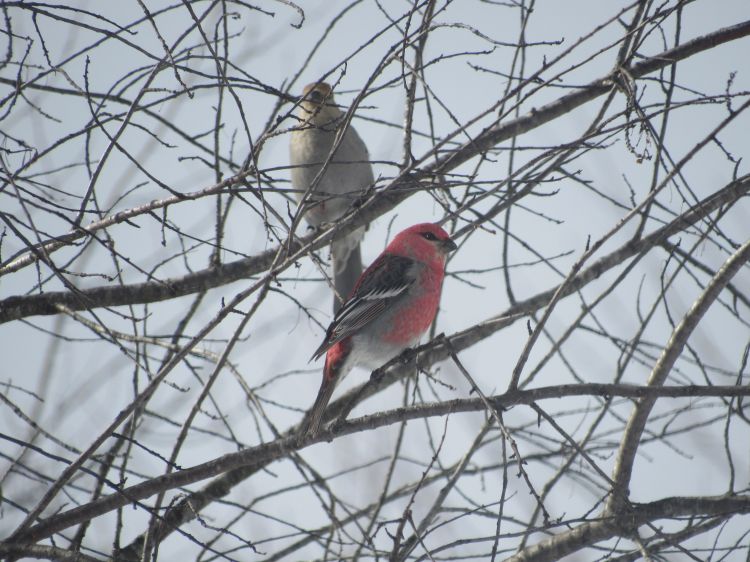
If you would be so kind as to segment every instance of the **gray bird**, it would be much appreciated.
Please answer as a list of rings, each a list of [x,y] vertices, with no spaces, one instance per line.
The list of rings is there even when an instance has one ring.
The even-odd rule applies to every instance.
[[[330,84],[317,82],[305,86],[297,114],[300,125],[291,132],[290,155],[292,185],[300,201],[319,173],[332,150],[339,130],[343,123],[344,113],[336,106]],[[310,225],[315,227],[338,220],[374,181],[373,173],[366,146],[351,124],[344,132],[339,146],[308,199],[309,208],[305,212],[305,218]],[[343,300],[350,296],[357,280],[362,272],[360,242],[364,234],[364,226],[333,242],[331,247],[334,286],[338,295],[334,297],[334,313],[338,310]]]

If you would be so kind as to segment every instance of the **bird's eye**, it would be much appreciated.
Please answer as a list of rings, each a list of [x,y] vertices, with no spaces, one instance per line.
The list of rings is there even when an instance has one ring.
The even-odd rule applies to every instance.
[[[427,231],[429,232],[423,232],[422,235],[424,238],[430,241],[437,241],[437,237],[431,232]]]
[[[323,102],[324,98],[323,94],[318,90],[313,90],[309,92],[307,96],[309,100],[313,102],[318,103]]]

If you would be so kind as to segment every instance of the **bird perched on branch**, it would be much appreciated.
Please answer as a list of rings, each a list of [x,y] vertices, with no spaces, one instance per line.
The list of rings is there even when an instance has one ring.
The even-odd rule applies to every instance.
[[[447,255],[456,249],[456,245],[442,228],[436,224],[425,223],[415,225],[399,233],[357,281],[353,294],[341,307],[328,328],[324,341],[313,355],[314,360],[326,353],[322,384],[315,402],[302,423],[302,434],[317,431],[336,384],[356,365],[376,369],[400,354],[406,349],[417,344],[436,316],[440,299]]]
[[[374,181],[368,152],[364,143],[351,124],[343,130],[344,114],[335,103],[331,86],[323,82],[316,82],[305,87],[297,113],[300,122],[298,127],[292,131],[290,145],[291,176],[292,184],[300,201],[310,191],[305,217],[310,225],[317,228],[325,223],[335,223]],[[339,296],[334,296],[334,313],[350,294],[362,270],[360,243],[364,233],[364,227],[333,241],[331,249],[332,254],[334,287]],[[341,139],[327,166],[323,166],[329,158],[339,135]]]

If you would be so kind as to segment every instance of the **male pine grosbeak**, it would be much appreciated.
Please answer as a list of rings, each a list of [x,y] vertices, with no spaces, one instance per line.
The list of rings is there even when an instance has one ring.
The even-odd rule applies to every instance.
[[[376,369],[400,354],[406,349],[417,344],[436,316],[441,293],[447,254],[456,249],[456,245],[442,228],[436,224],[424,223],[415,225],[399,233],[380,255],[358,279],[353,293],[336,314],[326,333],[325,339],[313,355],[314,360],[326,353],[322,384],[315,402],[302,423],[304,433],[317,431],[336,384],[356,365]]]
[[[321,175],[317,184],[313,184],[332,150],[343,121],[344,114],[335,104],[331,86],[321,81],[305,86],[297,114],[301,124],[291,132],[290,155],[292,185],[299,200],[312,188],[312,192],[308,200],[312,205],[305,213],[307,223],[316,228],[322,224],[335,222],[348,210],[351,205],[374,180],[367,148],[355,130],[351,125],[344,130],[342,139],[330,162]],[[334,297],[334,313],[338,310],[342,300],[349,296],[362,270],[360,243],[364,233],[363,227],[341,238],[333,241],[331,251],[332,255],[334,287],[340,298]]]

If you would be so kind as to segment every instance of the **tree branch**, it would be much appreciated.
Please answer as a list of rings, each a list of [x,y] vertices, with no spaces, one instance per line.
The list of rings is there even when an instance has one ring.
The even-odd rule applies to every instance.
[[[566,295],[579,290],[587,284],[628,259],[658,245],[669,237],[702,219],[723,205],[729,205],[750,191],[750,174],[733,182],[653,233],[639,240],[633,240],[597,261],[580,273],[568,287]],[[263,462],[231,470],[178,503],[165,514],[154,533],[159,537],[164,537],[176,527],[194,518],[196,513],[217,499],[229,493],[232,488],[253,474],[267,463]],[[450,337],[450,344],[457,352],[466,349],[546,305],[558,289],[554,288],[517,303],[500,314]],[[323,417],[326,421],[339,417],[359,403],[412,372],[414,365],[411,361],[407,366],[389,368],[382,376],[354,389],[329,405]],[[430,345],[424,346],[412,356],[421,365],[432,365],[450,356],[450,348],[437,338]]]
[[[553,562],[585,547],[616,536],[630,537],[635,527],[664,518],[685,517],[717,516],[750,512],[750,496],[732,496],[700,497],[671,497],[644,504],[636,504],[626,513],[616,518],[612,517],[584,523],[569,531],[529,547],[507,559],[506,562]]]
[[[750,258],[750,240],[748,240],[727,260],[715,275],[674,331],[651,373],[647,385],[651,387],[660,387],[664,384],[671,371],[674,364],[681,354],[690,336],[704,315],[730,280]],[[626,506],[629,486],[633,465],[640,440],[650,413],[656,401],[655,396],[647,396],[640,399],[636,405],[625,429],[613,473],[614,484],[605,511],[610,514],[615,514]]]
[[[312,435],[298,436],[294,427],[278,440],[219,457],[193,467],[158,476],[43,520],[10,539],[14,543],[36,542],[72,526],[167,490],[187,485],[239,468],[256,467],[272,462],[311,445],[367,430],[389,425],[396,421],[413,420],[461,412],[483,411],[487,408],[481,397],[423,404],[400,408],[343,422]],[[650,399],[663,398],[732,397],[750,396],[750,386],[738,386],[641,387],[630,385],[604,384],[572,384],[527,390],[520,390],[488,398],[496,408],[508,408],[541,400],[585,396],[625,397]]]
[[[400,175],[381,191],[373,194],[358,208],[353,210],[333,227],[319,235],[313,234],[288,243],[288,254],[301,254],[324,246],[334,238],[348,233],[394,208],[421,188],[425,190],[425,182],[440,174],[444,174],[501,142],[534,129],[609,91],[612,86],[612,77],[608,75],[592,82],[581,89],[520,117],[489,128],[448,155],[418,171]],[[268,268],[280,248],[273,248],[255,256],[238,260],[176,278],[117,286],[101,286],[81,291],[76,294],[64,291],[25,296],[15,296],[0,301],[0,323],[35,315],[59,314],[58,304],[74,310],[155,302],[203,291],[261,273]],[[700,37],[631,66],[626,72],[634,78],[638,78],[718,45],[750,35],[750,20]],[[59,239],[43,243],[48,252],[53,251],[111,223],[117,222],[118,214],[101,221],[87,229],[72,231]],[[10,271],[35,262],[39,247],[8,265]],[[194,193],[204,196],[228,185],[237,184],[239,176],[234,176],[219,184]],[[146,212],[145,208],[123,211],[122,215],[130,218]],[[160,205],[165,206],[174,202],[166,199]]]

